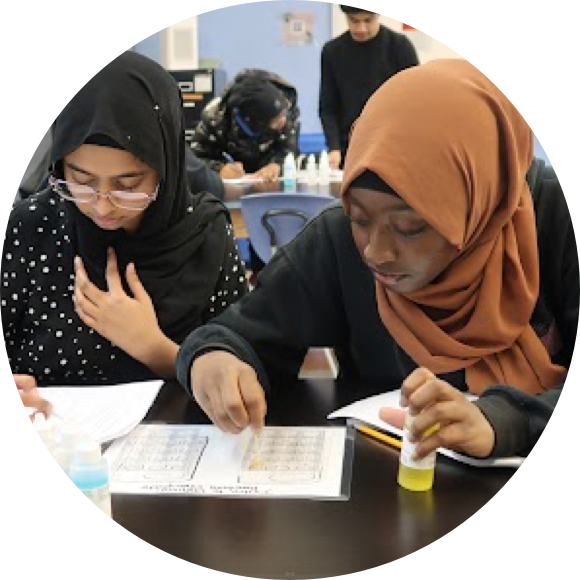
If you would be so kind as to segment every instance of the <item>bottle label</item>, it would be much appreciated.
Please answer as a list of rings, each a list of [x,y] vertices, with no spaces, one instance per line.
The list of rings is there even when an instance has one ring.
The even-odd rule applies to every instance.
[[[421,459],[414,459],[413,457],[418,443],[412,443],[409,439],[409,431],[412,425],[414,418],[407,411],[403,433],[403,441],[401,453],[401,463],[408,467],[416,469],[431,469],[435,467],[436,459],[436,451],[431,452],[425,457]]]
[[[434,468],[436,460],[436,452],[433,452],[421,459],[413,459],[413,457],[417,444],[410,442],[408,438],[408,433],[405,429],[403,437],[403,443],[401,453],[401,461],[405,466],[416,469],[429,469]]]

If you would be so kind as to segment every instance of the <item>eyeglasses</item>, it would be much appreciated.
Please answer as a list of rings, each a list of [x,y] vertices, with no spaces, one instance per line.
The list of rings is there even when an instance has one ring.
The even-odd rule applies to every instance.
[[[104,193],[99,192],[89,186],[73,183],[49,176],[49,185],[58,195],[64,199],[78,203],[95,203],[100,195],[107,198],[114,205],[119,208],[137,211],[147,208],[149,204],[155,200],[158,194],[159,184],[156,187],[154,192],[150,193],[127,191],[111,191]]]

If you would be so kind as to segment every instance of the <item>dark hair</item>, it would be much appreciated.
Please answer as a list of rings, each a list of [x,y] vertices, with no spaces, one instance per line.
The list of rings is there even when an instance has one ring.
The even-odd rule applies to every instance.
[[[279,89],[271,82],[264,79],[252,77],[247,77],[234,84],[228,97],[227,105],[234,109],[238,109],[249,125],[256,129],[263,126],[267,126],[268,122],[275,118],[283,111],[288,109],[288,102],[283,92]]]
[[[366,9],[344,5],[340,4],[342,5],[339,5],[342,12],[346,14],[364,13],[373,14],[377,14],[374,12],[370,11]]]
[[[396,191],[387,183],[375,173],[368,169],[353,180],[349,186],[349,190],[352,188],[363,188],[381,192],[400,197]]]

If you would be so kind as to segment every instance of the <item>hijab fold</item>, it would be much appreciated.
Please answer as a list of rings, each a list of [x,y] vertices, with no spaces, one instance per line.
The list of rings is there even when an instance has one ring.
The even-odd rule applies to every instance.
[[[156,171],[160,175],[159,196],[145,211],[138,230],[132,235],[121,229],[113,231],[103,230],[79,211],[73,202],[65,202],[74,250],[82,258],[91,281],[102,289],[106,289],[105,271],[108,247],[115,248],[122,280],[127,264],[134,262],[139,278],[153,301],[160,326],[166,335],[179,342],[194,328],[202,323],[202,314],[208,304],[218,280],[227,242],[226,222],[227,211],[221,202],[208,193],[192,194],[188,188],[185,165],[185,146],[181,96],[175,81],[160,65],[137,53],[126,52],[114,60],[93,77],[73,98],[55,121],[52,163],[58,165],[64,157],[85,143],[91,143],[108,146],[112,143],[129,152]]]
[[[460,252],[457,258],[434,282],[415,292],[400,295],[376,284],[376,294],[380,318],[397,343],[416,363],[439,375],[464,369],[469,391],[480,394],[489,385],[505,384],[536,394],[563,382],[566,370],[552,363],[543,345],[529,323],[539,295],[539,262],[533,205],[525,177],[532,160],[532,134],[527,124],[507,98],[476,68],[461,59],[435,61],[403,71],[386,82],[369,100],[353,130],[347,155],[342,190],[343,203],[348,212],[348,191],[356,178],[369,171],[374,173]]]

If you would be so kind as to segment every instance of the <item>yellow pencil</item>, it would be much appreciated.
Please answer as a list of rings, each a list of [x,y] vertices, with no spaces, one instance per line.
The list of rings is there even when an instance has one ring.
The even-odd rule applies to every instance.
[[[354,424],[355,428],[361,432],[371,437],[388,444],[397,448],[402,448],[402,442],[398,439],[389,436],[364,425],[358,424]]]

